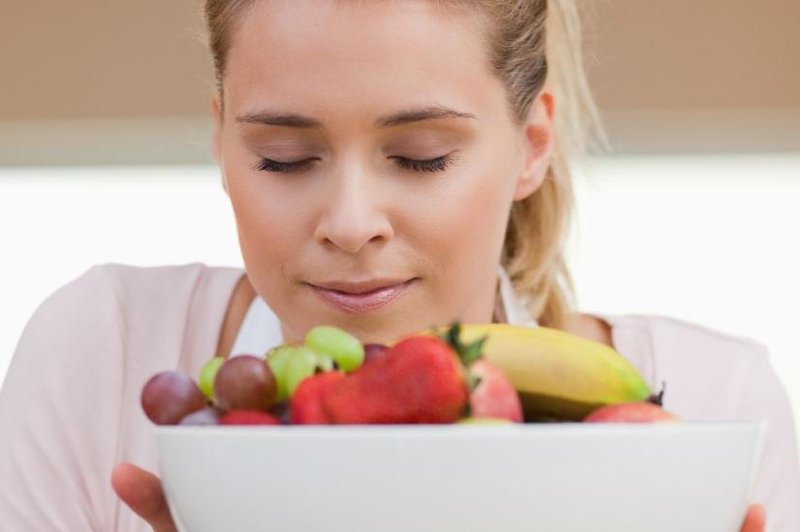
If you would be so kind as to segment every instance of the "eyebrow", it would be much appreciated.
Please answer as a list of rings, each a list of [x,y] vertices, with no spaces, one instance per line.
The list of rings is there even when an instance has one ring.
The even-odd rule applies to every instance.
[[[376,127],[392,127],[421,121],[451,118],[459,118],[478,119],[474,114],[459,111],[443,106],[431,106],[422,108],[405,110],[391,115],[380,118],[375,122]]]
[[[429,120],[456,118],[478,119],[474,114],[459,111],[443,106],[428,106],[428,107],[408,109],[377,119],[374,126],[381,128],[391,127]],[[291,127],[301,129],[321,129],[324,125],[314,118],[292,113],[278,113],[265,111],[250,113],[246,113],[236,117],[236,122],[241,123],[270,125],[274,126]]]

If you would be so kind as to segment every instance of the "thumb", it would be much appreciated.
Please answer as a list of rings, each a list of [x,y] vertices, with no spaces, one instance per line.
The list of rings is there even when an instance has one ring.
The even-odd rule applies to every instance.
[[[172,519],[163,490],[160,479],[151,473],[129,463],[120,463],[112,470],[111,483],[113,488],[122,501],[130,507],[135,513],[141,517],[153,528],[154,532],[178,532]]]
[[[741,529],[741,532],[765,532],[766,517],[765,510],[763,506],[759,504],[755,504],[750,506]]]

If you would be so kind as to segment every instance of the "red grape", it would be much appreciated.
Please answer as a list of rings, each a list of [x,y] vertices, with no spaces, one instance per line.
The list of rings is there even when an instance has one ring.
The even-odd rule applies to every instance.
[[[201,426],[208,425],[219,425],[220,413],[216,408],[210,406],[194,412],[183,418],[178,424],[183,425]]]
[[[274,404],[269,411],[269,413],[280,420],[282,424],[290,424],[290,400],[284,400]]]
[[[365,357],[365,363],[369,362],[375,359],[380,357],[388,348],[386,345],[373,343],[364,345]]]
[[[174,425],[189,414],[201,409],[207,405],[207,400],[196,384],[188,375],[175,371],[166,371],[157,374],[150,379],[142,389],[141,398],[142,408],[149,419],[159,425]]]
[[[214,381],[214,394],[219,408],[224,412],[232,410],[267,410],[275,403],[277,395],[277,387],[274,375],[264,358],[247,355],[230,358],[219,368]]]

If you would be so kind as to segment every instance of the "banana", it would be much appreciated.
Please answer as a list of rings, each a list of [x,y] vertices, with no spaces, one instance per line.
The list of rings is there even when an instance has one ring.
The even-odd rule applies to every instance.
[[[501,324],[461,324],[460,339],[465,345],[487,336],[482,350],[484,358],[505,373],[520,395],[526,421],[551,420],[577,421],[582,419],[595,409],[608,404],[645,401],[651,397],[651,390],[635,368],[611,347],[558,330],[544,327],[531,328]]]

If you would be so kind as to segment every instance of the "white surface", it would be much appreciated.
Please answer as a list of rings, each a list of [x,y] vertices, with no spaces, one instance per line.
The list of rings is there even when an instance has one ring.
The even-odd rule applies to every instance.
[[[157,431],[162,477],[172,510],[187,532],[286,530],[340,532],[369,531],[396,532],[486,531],[525,532],[532,530],[574,532],[597,530],[621,532],[732,532],[743,521],[760,450],[762,425],[740,423],[661,424],[543,424],[495,426],[295,427],[159,427]]]
[[[138,265],[151,265],[199,262],[221,265],[241,265],[233,217],[215,168],[208,166],[195,167],[171,167],[0,169],[0,242],[3,260],[0,269],[0,377],[4,375],[13,350],[25,324],[37,306],[57,288],[73,279],[96,263],[117,262]]]
[[[597,160],[584,180],[578,182],[578,219],[572,241],[570,261],[582,311],[616,314],[649,313],[668,315],[739,336],[754,338],[768,347],[773,365],[787,389],[797,418],[800,411],[800,341],[798,334],[800,291],[800,250],[797,233],[800,228],[800,154],[751,156],[714,156],[675,158],[611,158]]]
[[[770,349],[773,364],[791,394],[796,413],[800,408],[800,342],[796,338],[800,289],[800,250],[795,233],[800,226],[800,155],[782,155],[673,158],[599,158],[578,183],[578,224],[571,248],[571,261],[582,310],[609,313],[657,313],[677,317],[761,341]],[[96,263],[111,262],[151,265],[200,261],[220,265],[242,265],[232,215],[214,166],[165,167],[26,169],[0,168],[0,242],[3,260],[0,269],[0,375],[1,379],[25,322],[46,296]]]

